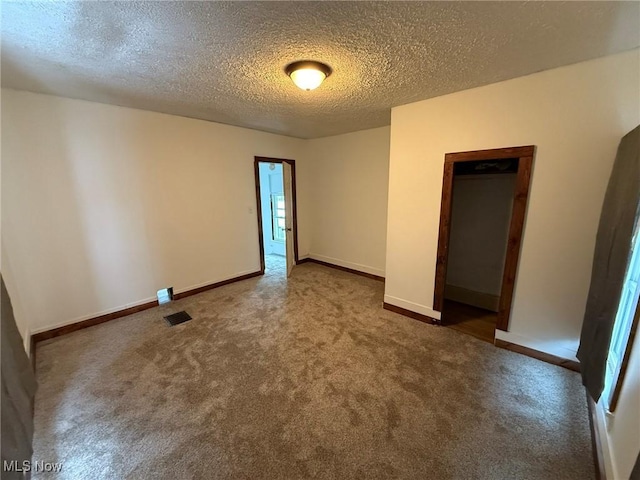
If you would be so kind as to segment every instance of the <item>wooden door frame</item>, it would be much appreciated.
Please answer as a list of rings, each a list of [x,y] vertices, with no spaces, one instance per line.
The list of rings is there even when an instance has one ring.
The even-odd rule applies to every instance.
[[[261,195],[259,171],[259,163],[276,163],[281,164],[285,162],[291,166],[292,186],[292,205],[293,217],[292,222],[293,234],[294,256],[295,265],[299,263],[298,250],[297,208],[296,177],[295,160],[255,156],[254,159],[254,166],[255,184],[257,208],[258,231],[261,269],[261,273],[265,273],[265,252],[263,234],[262,211]],[[283,179],[283,187],[284,185],[284,177]]]
[[[460,162],[509,159],[518,159],[518,166],[512,211],[508,236],[507,250],[503,275],[496,329],[507,331],[508,327],[525,219],[535,146],[526,146],[474,151],[451,153],[447,153],[445,157],[436,268],[433,309],[442,312],[446,279],[451,220],[454,172],[454,164]]]

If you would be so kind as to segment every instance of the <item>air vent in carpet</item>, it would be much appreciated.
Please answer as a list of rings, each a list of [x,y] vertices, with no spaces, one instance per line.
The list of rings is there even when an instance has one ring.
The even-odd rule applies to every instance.
[[[185,322],[191,320],[192,317],[185,311],[181,311],[164,317],[171,327]]]

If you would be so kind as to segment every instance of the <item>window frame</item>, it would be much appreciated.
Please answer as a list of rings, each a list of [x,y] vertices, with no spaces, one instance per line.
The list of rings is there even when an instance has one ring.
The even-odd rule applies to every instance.
[[[608,353],[605,377],[605,397],[607,404],[607,409],[610,413],[614,412],[617,406],[624,381],[636,335],[640,316],[640,222],[636,227],[632,243],[630,260],[625,273],[623,288],[617,312]],[[629,299],[636,304],[631,306],[630,310],[623,320],[618,316],[625,305],[625,295],[630,287],[627,285],[630,281],[636,283],[631,293],[635,298]],[[620,341],[620,336],[624,346],[621,350],[622,354],[615,359],[610,359],[613,354],[612,347]],[[629,321],[628,325],[619,324],[622,320]]]
[[[282,228],[277,225],[277,220],[281,219],[286,222],[286,210],[284,207],[285,198],[284,197],[284,193],[280,193],[276,194],[270,194],[271,212],[271,227],[272,225],[271,233],[272,241],[280,243],[284,243],[286,240],[286,226]],[[283,207],[282,209],[277,208],[278,197],[282,199]],[[276,212],[281,209],[284,213],[283,216],[278,216]],[[282,231],[282,238],[276,236],[276,231]]]

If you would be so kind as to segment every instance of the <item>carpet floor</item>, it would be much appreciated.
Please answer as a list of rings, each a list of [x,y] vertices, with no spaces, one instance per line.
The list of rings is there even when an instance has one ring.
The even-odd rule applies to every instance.
[[[34,460],[64,463],[60,473],[34,474],[34,478],[96,479],[109,478],[226,479],[592,479],[594,475],[585,393],[578,374],[494,346],[454,330],[427,325],[382,309],[383,283],[310,263],[297,266],[287,282],[281,259],[269,256],[267,275],[220,288],[38,344]],[[162,316],[185,309],[194,319],[170,328]]]

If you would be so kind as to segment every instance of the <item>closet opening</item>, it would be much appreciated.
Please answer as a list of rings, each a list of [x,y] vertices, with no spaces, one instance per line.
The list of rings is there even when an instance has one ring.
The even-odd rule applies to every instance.
[[[525,216],[534,150],[534,146],[446,154],[445,160],[434,299],[434,309],[441,313],[441,324],[494,344],[496,329],[508,330],[510,314]]]

